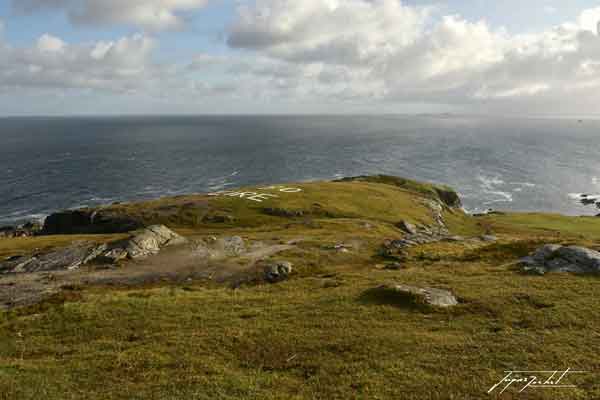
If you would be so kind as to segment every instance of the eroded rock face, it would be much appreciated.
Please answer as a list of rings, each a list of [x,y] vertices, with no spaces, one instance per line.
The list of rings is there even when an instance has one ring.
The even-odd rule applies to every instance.
[[[583,247],[573,246],[551,245],[543,246],[530,256],[521,259],[521,264],[524,271],[543,275],[550,272],[568,272],[580,274],[600,274],[600,252]]]
[[[396,293],[400,296],[413,300],[418,304],[425,304],[430,306],[446,308],[458,305],[458,302],[455,296],[449,291],[441,289],[425,287],[423,288],[400,284],[386,284],[379,287],[380,290],[389,291]]]
[[[67,270],[74,270],[93,261],[102,264],[113,264],[124,259],[137,259],[156,254],[164,247],[187,243],[186,239],[162,225],[156,225],[142,230],[129,239],[101,245],[97,245],[85,242],[77,243],[67,247],[31,256],[14,257],[0,263],[0,273],[26,273]]]
[[[275,283],[280,282],[287,279],[292,272],[293,266],[290,262],[284,261],[277,261],[265,265],[264,270],[264,276],[266,281],[271,283]]]
[[[107,245],[98,245],[82,242],[63,248],[30,256],[13,257],[0,263],[0,273],[28,273],[67,270],[74,270],[96,258],[107,249]]]
[[[144,227],[141,223],[125,216],[115,214],[105,210],[82,209],[80,210],[69,210],[55,213],[47,217],[44,223],[42,234],[46,235],[69,234],[90,234],[113,233],[120,233],[132,231]]]

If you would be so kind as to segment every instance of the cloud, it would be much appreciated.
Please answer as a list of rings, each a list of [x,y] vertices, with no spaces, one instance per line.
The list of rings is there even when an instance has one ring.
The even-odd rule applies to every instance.
[[[41,11],[64,11],[71,22],[80,25],[132,25],[152,31],[181,28],[185,23],[186,13],[203,7],[207,4],[208,0],[12,0],[13,8],[19,12],[28,13],[33,13]]]
[[[71,45],[56,37],[44,33],[37,41],[36,46],[29,48],[16,48],[6,45],[0,48],[0,88],[4,90],[14,90],[19,88],[92,89],[121,92],[140,88],[146,85],[146,81],[160,72],[161,66],[151,63],[149,55],[155,43],[152,39],[143,35],[125,37],[113,42],[102,42],[86,45]]]
[[[60,52],[64,50],[67,44],[59,38],[53,36],[48,34],[44,34],[39,38],[37,43],[37,47],[40,52]]]
[[[14,47],[0,39],[0,99],[28,99],[39,105],[49,95],[68,104],[69,99],[91,98],[104,99],[104,103],[113,104],[112,112],[144,111],[144,105],[160,103],[160,109],[164,111],[168,107],[175,110],[182,105],[192,110],[195,102],[230,96],[238,90],[239,85],[225,79],[209,81],[202,76],[191,76],[195,69],[185,64],[156,62],[156,39],[144,34],[137,34],[113,40],[79,44],[69,43],[58,37],[45,33],[28,47]],[[70,100],[75,102],[67,112],[77,112],[80,100]],[[93,107],[93,101],[88,101],[88,112],[97,112]],[[47,109],[53,109],[54,104],[47,104]]]
[[[580,15],[578,19],[578,25],[583,29],[591,31],[600,34],[600,7],[589,9],[583,11]]]
[[[337,64],[357,64],[369,62],[374,58],[379,58],[413,43],[422,33],[425,21],[430,9],[408,7],[396,0],[375,0],[371,2],[360,0],[304,0],[300,2],[293,0],[258,0],[253,7],[243,6],[239,8],[237,21],[231,26],[228,43],[231,47],[251,49],[266,52],[271,56],[292,61],[322,61]]]
[[[294,0],[257,0],[252,5],[239,7],[237,19],[229,29],[228,45],[280,64],[275,70],[253,68],[252,73],[261,78],[258,82],[275,81],[281,86],[297,93],[299,88],[312,88],[314,92],[346,99],[362,99],[366,102],[378,101],[393,102],[421,102],[505,108],[511,106],[523,112],[529,105],[537,110],[548,104],[549,109],[571,98],[563,110],[584,108],[588,111],[599,111],[599,106],[593,99],[600,89],[600,38],[597,34],[600,8],[584,10],[576,20],[534,34],[512,35],[503,29],[494,29],[484,21],[469,21],[457,15],[438,16],[435,10],[405,5],[398,0],[308,0],[301,5]],[[280,71],[293,71],[282,78]]]
[[[283,102],[292,106],[326,104],[342,111],[358,104],[377,110],[410,104],[449,105],[467,110],[566,113],[599,112],[597,95],[600,90],[600,37],[595,28],[600,17],[600,8],[583,10],[578,17],[542,31],[525,34],[512,34],[485,21],[471,21],[459,15],[443,15],[441,10],[407,5],[395,0],[256,0],[240,6],[227,34],[228,51],[217,54],[202,53],[187,61],[158,62],[160,55],[155,53],[158,43],[151,33],[133,35],[110,41],[74,44],[49,33],[43,35],[28,47],[13,47],[0,37],[0,92],[86,91],[108,93],[113,96],[134,94],[139,98],[163,98],[165,103],[192,104],[200,98],[221,99],[225,105],[231,99],[251,107],[261,98],[266,105],[276,107]],[[151,25],[130,12],[137,7],[158,7],[169,11],[179,22],[153,25],[162,29],[183,24],[179,13],[205,3],[197,1],[139,1],[124,3],[121,16],[97,12],[94,23],[127,21],[147,28]],[[101,4],[114,7],[114,1],[86,0],[76,4],[70,0],[46,0],[46,7],[65,9],[73,19]],[[36,0],[25,0],[22,4],[31,6]]]

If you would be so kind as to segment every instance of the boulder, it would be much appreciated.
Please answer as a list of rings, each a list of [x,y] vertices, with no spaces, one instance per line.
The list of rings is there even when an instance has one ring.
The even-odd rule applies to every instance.
[[[280,282],[288,278],[292,271],[292,263],[285,261],[280,261],[267,264],[264,268],[264,277],[267,282],[274,283]]]
[[[244,240],[238,236],[234,236],[232,237],[225,237],[217,239],[214,245],[214,249],[226,256],[239,256],[245,252],[246,248]]]
[[[407,233],[412,235],[416,235],[418,232],[416,226],[404,220],[395,225],[397,226],[397,227]]]
[[[156,254],[164,247],[187,243],[186,239],[172,231],[163,225],[155,225],[144,229],[135,235],[124,244],[123,249],[127,254],[127,257],[131,259],[137,259]],[[111,251],[114,251],[120,247],[114,247]],[[119,258],[122,254],[117,252]]]
[[[578,274],[600,274],[600,252],[586,248],[575,246],[545,245],[537,250],[531,255],[520,260],[522,266],[524,271],[535,273],[542,275],[551,272],[570,272]]]
[[[404,298],[412,301],[417,304],[423,304],[436,307],[446,308],[458,305],[458,302],[455,296],[449,291],[441,289],[425,287],[423,288],[400,284],[385,284],[378,288],[380,291],[391,292],[398,295],[400,298]]]

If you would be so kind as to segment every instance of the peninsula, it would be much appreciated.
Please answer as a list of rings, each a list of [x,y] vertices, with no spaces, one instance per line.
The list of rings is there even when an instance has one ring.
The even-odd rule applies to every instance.
[[[310,399],[391,398],[414,399],[483,398],[508,372],[530,367],[595,372],[600,366],[594,351],[600,339],[600,300],[596,295],[600,270],[600,218],[530,213],[497,213],[475,216],[464,213],[458,193],[447,187],[382,175],[332,181],[271,185],[60,212],[49,216],[39,231],[30,226],[0,240],[0,398],[65,398],[65,393],[85,393],[87,398]],[[538,388],[527,393],[528,398],[600,398],[600,385],[592,373],[567,376],[572,389]]]

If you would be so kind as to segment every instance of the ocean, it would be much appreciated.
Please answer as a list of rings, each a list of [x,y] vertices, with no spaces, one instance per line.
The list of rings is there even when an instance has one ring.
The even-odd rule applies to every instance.
[[[43,217],[54,211],[131,200],[148,199],[162,196],[215,191],[246,185],[332,179],[355,175],[387,174],[446,184],[458,190],[468,211],[500,210],[557,212],[572,215],[594,215],[600,211],[592,206],[585,207],[573,199],[573,193],[600,193],[600,120],[521,118],[443,115],[413,116],[238,116],[148,117],[14,118],[0,118],[0,225],[18,223]]]

